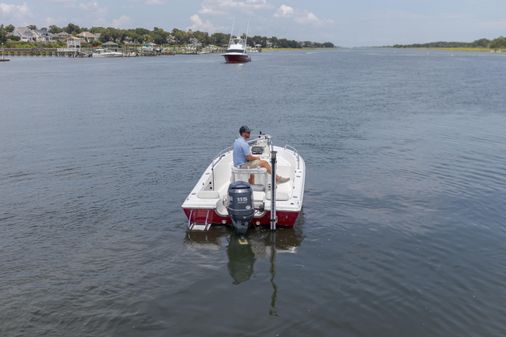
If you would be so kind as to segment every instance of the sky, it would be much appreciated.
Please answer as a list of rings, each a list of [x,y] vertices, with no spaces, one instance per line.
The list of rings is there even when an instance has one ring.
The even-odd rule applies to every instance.
[[[20,0],[0,0],[0,24],[12,23],[17,26],[32,24],[42,27],[54,24],[62,26],[70,22],[86,27],[97,26],[109,26],[121,28],[141,27],[146,28],[160,27],[170,31],[174,28],[200,30],[210,32],[230,32],[233,26],[235,34],[246,32],[249,23],[249,34],[282,37],[298,40],[329,41],[343,47],[374,46],[440,41],[472,41],[483,37],[494,38],[506,34],[506,0]]]

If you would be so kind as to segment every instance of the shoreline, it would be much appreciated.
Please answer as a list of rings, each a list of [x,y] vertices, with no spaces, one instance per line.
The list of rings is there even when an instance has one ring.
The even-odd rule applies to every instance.
[[[496,49],[484,48],[462,47],[409,47],[405,47],[399,48],[395,47],[391,47],[389,48],[396,49],[409,49],[430,50],[446,51],[461,52],[470,52],[491,53],[506,53],[506,49]]]
[[[306,51],[325,50],[332,50],[337,48],[314,48],[308,47],[306,48],[262,48],[261,51],[264,52],[269,52],[288,51]]]

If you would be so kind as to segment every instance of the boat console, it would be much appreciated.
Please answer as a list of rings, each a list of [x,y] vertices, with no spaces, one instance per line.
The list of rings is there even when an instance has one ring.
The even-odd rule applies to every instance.
[[[251,147],[251,151],[253,155],[262,155],[264,152],[264,147],[260,146],[256,146],[256,145]]]
[[[258,138],[251,140],[248,142],[251,148],[251,153],[256,156],[260,156],[261,158],[265,160],[269,160],[270,159],[271,137],[268,135],[260,135]]]

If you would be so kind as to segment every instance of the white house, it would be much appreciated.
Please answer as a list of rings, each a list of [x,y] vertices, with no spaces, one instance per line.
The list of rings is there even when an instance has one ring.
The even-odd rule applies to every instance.
[[[20,37],[20,41],[27,42],[41,42],[43,39],[37,31],[29,29],[28,27],[16,27],[12,33],[12,36]]]
[[[49,32],[47,28],[43,28],[39,30],[33,30],[27,27],[16,27],[10,36],[15,36],[20,38],[20,41],[27,42],[48,42],[53,40],[54,35]]]
[[[53,40],[54,38],[54,34],[50,33],[48,29],[44,27],[36,31],[36,32],[39,36],[39,41],[37,42],[49,42]]]
[[[65,32],[61,32],[54,35],[54,37],[58,40],[63,42],[67,41],[67,40],[71,35]]]
[[[77,36],[87,43],[90,43],[95,41],[99,39],[100,34],[96,34],[86,31],[84,32],[82,32],[79,34]]]
[[[71,37],[67,39],[67,49],[71,50],[80,51],[81,47],[81,39],[76,37]]]

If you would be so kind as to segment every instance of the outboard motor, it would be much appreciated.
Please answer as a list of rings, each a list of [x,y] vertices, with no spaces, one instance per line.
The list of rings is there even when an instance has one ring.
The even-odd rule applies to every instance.
[[[237,181],[232,183],[231,183],[228,189],[228,200],[229,200],[227,209],[235,230],[239,234],[246,234],[254,215],[253,198],[253,192],[252,187],[248,183],[241,181]]]

